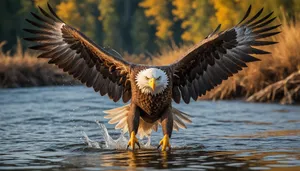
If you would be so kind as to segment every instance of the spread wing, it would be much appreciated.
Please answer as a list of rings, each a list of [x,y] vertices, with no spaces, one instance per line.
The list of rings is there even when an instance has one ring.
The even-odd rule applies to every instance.
[[[36,43],[31,49],[42,51],[38,58],[45,58],[50,59],[48,63],[57,65],[57,66],[83,83],[88,87],[93,87],[96,92],[99,91],[102,96],[106,94],[116,102],[122,97],[124,102],[131,100],[131,90],[129,78],[130,64],[122,59],[119,54],[100,47],[90,40],[82,33],[64,23],[55,13],[48,3],[48,6],[50,13],[48,13],[40,7],[40,12],[44,16],[31,13],[38,22],[27,19],[26,20],[36,28],[34,29],[25,29],[23,30],[36,36],[23,39]]]
[[[281,25],[270,26],[270,24],[276,17],[270,19],[273,12],[259,19],[263,9],[249,19],[248,18],[251,11],[251,6],[250,6],[241,22],[233,28],[217,33],[220,27],[220,26],[204,40],[187,52],[186,55],[177,62],[170,65],[169,67],[174,71],[173,80],[173,99],[176,103],[180,102],[181,96],[185,103],[189,103],[191,96],[195,101],[200,96],[205,94],[205,93],[221,83],[224,80],[246,67],[247,67],[246,63],[260,60],[250,55],[252,54],[268,54],[268,52],[254,48],[254,46],[261,46],[275,44],[276,42],[261,40],[262,38],[266,38],[277,34],[280,32],[274,32],[270,31],[280,26]]]

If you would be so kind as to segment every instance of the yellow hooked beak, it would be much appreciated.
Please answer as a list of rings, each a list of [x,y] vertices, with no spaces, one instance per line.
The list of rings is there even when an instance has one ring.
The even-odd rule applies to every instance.
[[[150,78],[148,83],[149,85],[152,89],[154,91],[156,87],[156,79],[155,78],[151,78],[151,80]]]

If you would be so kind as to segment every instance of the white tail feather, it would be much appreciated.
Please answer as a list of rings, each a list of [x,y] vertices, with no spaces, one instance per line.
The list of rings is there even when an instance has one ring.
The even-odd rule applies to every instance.
[[[114,124],[118,122],[125,117],[127,118],[127,113],[129,112],[126,111],[124,111],[122,112],[117,115],[116,115],[112,118],[111,119],[109,122],[110,124]]]
[[[115,127],[115,129],[120,129],[124,128],[124,127],[127,123],[127,117],[124,117],[124,119],[123,117]]]
[[[185,121],[183,122],[191,123],[193,122],[189,119],[190,116],[191,118],[191,116],[183,112],[178,110],[179,109],[173,108],[172,107],[172,111],[173,115],[174,113],[180,118],[183,120]]]
[[[130,109],[130,104],[127,105],[109,110],[104,111],[107,115],[103,118],[111,119],[108,123],[112,124],[116,124],[115,129],[122,129],[123,133],[124,133],[128,132],[128,128],[127,121],[128,113]],[[185,123],[189,123],[193,122],[189,119],[190,117],[189,115],[183,112],[182,112],[175,108],[172,108],[173,120],[173,130],[179,131],[179,128],[183,129],[187,129]],[[149,137],[151,134],[152,130],[156,132],[158,130],[158,126],[161,124],[159,119],[153,123],[149,123],[145,122],[142,118],[140,118],[138,131],[137,135],[141,138],[145,137]]]
[[[177,123],[173,122],[173,130],[179,131],[179,127],[178,127]]]

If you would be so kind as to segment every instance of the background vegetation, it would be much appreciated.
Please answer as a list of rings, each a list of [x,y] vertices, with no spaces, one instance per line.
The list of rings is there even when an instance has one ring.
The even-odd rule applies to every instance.
[[[139,63],[156,64],[164,64],[172,62],[179,58],[191,45],[200,41],[205,37],[220,23],[223,30],[235,25],[243,16],[251,3],[254,11],[258,11],[261,7],[265,8],[265,14],[273,10],[278,19],[274,22],[284,24],[280,29],[283,32],[274,38],[279,44],[264,49],[268,51],[272,51],[272,55],[264,55],[261,62],[250,64],[248,69],[231,78],[202,98],[215,99],[242,97],[250,97],[249,100],[258,101],[281,100],[282,103],[291,103],[299,101],[300,93],[300,74],[289,77],[292,73],[299,72],[300,68],[300,26],[299,22],[300,16],[300,0],[267,0],[261,1],[249,0],[129,0],[49,0],[50,4],[55,8],[59,16],[68,24],[74,26],[100,45],[113,48],[120,52],[128,60]],[[30,18],[30,11],[38,12],[37,6],[46,7],[48,0],[2,0],[0,4],[0,16],[1,20],[0,31],[0,82],[0,87],[11,87],[66,84],[75,84],[76,82],[52,66],[48,65],[45,61],[36,59],[34,54],[26,50],[27,44],[19,38],[27,37],[21,28],[31,27],[25,22],[25,18]],[[274,87],[268,86],[283,80],[284,82]]]
[[[300,0],[265,0],[263,1],[251,0],[150,0],[0,0],[0,17],[1,21],[0,30],[0,41],[8,41],[4,47],[4,51],[15,49],[18,37],[24,37],[23,28],[28,26],[24,19],[30,17],[30,11],[37,12],[37,6],[45,7],[48,1],[56,10],[59,16],[67,23],[75,27],[84,33],[98,44],[112,47],[118,51],[139,54],[139,53],[152,54],[158,52],[163,46],[169,46],[171,41],[177,44],[189,44],[199,42],[205,37],[221,22],[223,30],[234,25],[241,19],[249,5],[252,4],[253,8],[257,10],[264,6],[267,12],[272,11],[281,18],[284,17],[294,22],[300,17]],[[26,45],[23,41],[22,44],[26,47]]]

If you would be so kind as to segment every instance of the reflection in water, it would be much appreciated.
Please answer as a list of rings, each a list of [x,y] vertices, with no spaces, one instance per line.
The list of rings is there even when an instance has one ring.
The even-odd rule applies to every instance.
[[[103,119],[102,111],[123,105],[119,103],[113,103],[105,97],[100,97],[90,89],[83,87],[45,87],[43,88],[29,88],[0,90],[0,170],[121,170],[153,170],[166,169],[189,170],[267,170],[300,170],[300,106],[284,106],[273,104],[256,104],[237,101],[219,101],[215,102],[207,101],[194,102],[189,105],[173,105],[177,108],[192,115],[193,124],[188,125],[186,130],[175,131],[171,138],[172,152],[160,152],[155,148],[162,137],[161,130],[151,136],[152,142],[143,140],[143,148],[134,152],[125,150],[127,143],[127,135],[124,136],[114,129],[114,125],[107,124],[107,120]],[[93,122],[99,120],[98,125]],[[102,127],[104,131],[98,129]]]
[[[272,125],[272,123],[268,122],[256,121],[242,120],[237,120],[239,121],[235,120],[217,120],[218,122],[231,123],[240,123],[252,125]]]
[[[249,135],[238,135],[230,136],[226,136],[224,137],[233,138],[263,138],[274,137],[291,136],[300,136],[300,130],[273,130],[275,131],[270,131],[260,132]]]
[[[274,168],[289,168],[292,170],[300,169],[300,155],[294,152],[267,152],[245,151],[235,151],[237,152],[230,151],[208,152],[202,149],[189,148],[191,149],[174,149],[170,152],[161,152],[154,150],[138,150],[134,152],[122,150],[120,151],[115,151],[111,153],[106,153],[89,155],[84,157],[72,157],[65,159],[70,163],[79,163],[83,166],[94,167],[101,167],[114,168],[114,167],[126,169],[131,168],[144,168],[161,169],[170,168],[184,170],[205,169],[230,170],[234,169],[245,170],[251,169],[252,170],[260,170]],[[289,160],[287,160],[287,156],[289,156]],[[75,165],[77,167],[81,167],[81,166]]]

